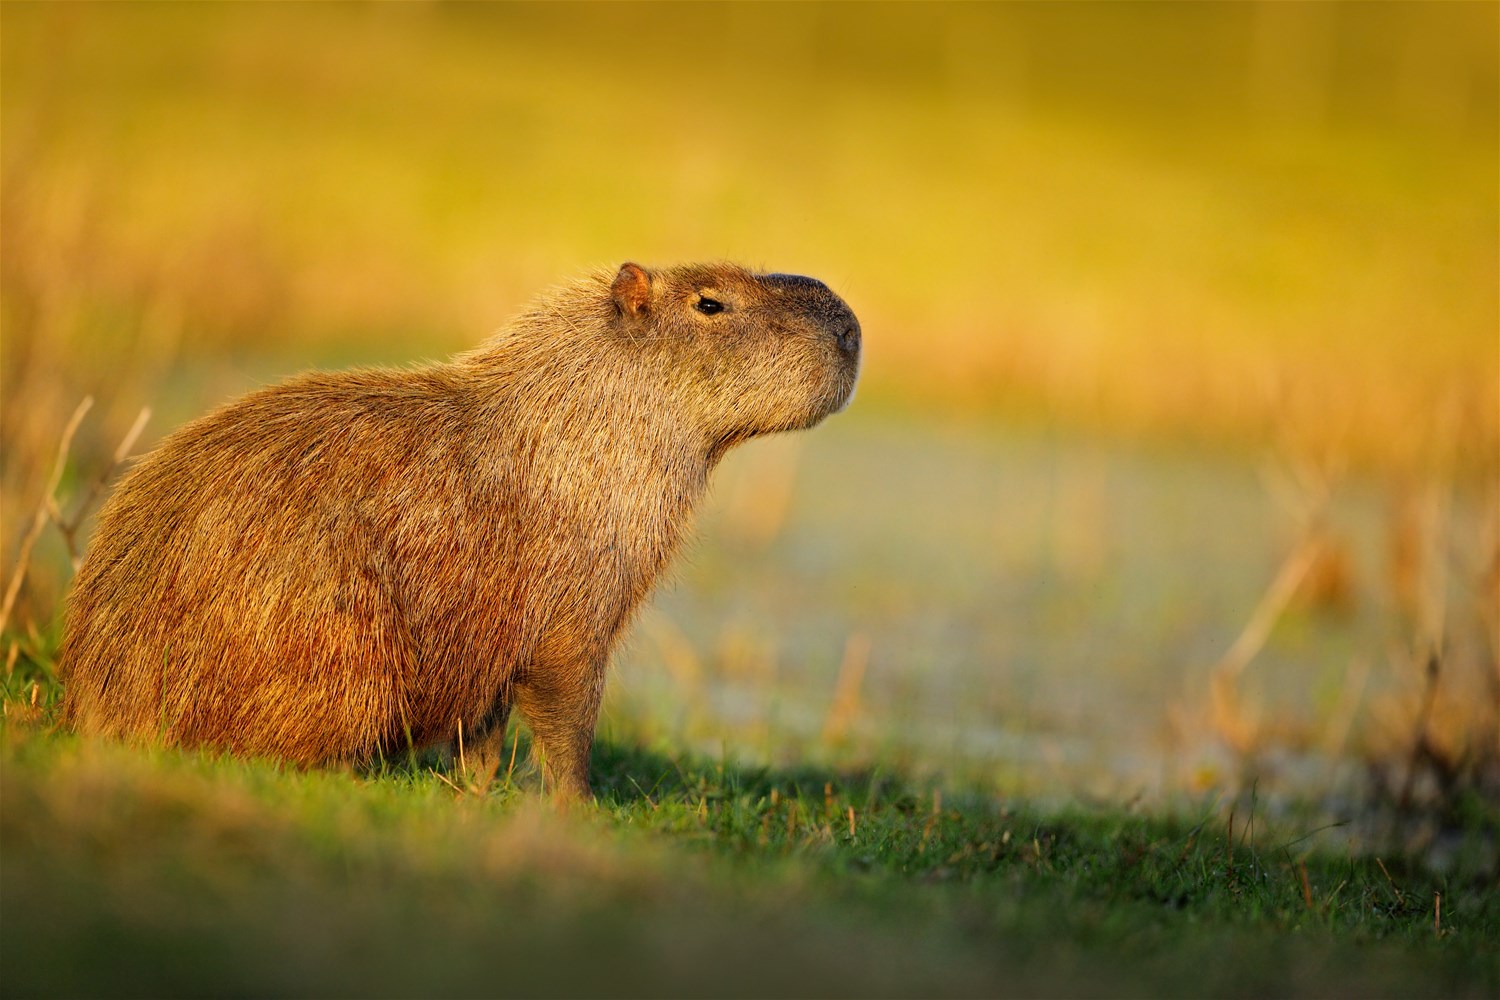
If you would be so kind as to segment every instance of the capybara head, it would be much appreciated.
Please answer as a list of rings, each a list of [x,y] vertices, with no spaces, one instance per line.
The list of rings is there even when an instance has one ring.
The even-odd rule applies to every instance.
[[[753,272],[734,263],[718,262],[651,269],[632,262],[550,290],[493,339],[459,359],[513,377],[518,366],[544,385],[546,399],[602,402],[597,394],[607,393],[611,408],[632,398],[694,437],[714,460],[730,446],[761,434],[808,428],[849,403],[857,379],[861,352],[861,326],[848,305],[819,280],[797,275]]]
[[[845,302],[820,281],[799,275],[754,273],[732,264],[691,265],[654,271],[628,262],[616,272],[609,291],[615,312],[609,326],[615,335],[628,343],[669,382],[692,387],[693,410],[711,439],[722,446],[763,433],[806,428],[846,405],[852,396],[860,361],[861,333],[859,322]]]

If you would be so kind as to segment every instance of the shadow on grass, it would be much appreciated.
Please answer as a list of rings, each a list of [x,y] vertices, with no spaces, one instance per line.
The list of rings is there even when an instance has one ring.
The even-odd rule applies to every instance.
[[[880,765],[842,768],[813,763],[776,767],[747,763],[726,754],[717,758],[685,751],[677,752],[649,747],[625,737],[603,737],[594,743],[589,779],[599,805],[617,808],[653,805],[668,800],[697,802],[770,796],[773,790],[784,800],[823,800],[832,798],[866,807],[875,803],[902,808],[918,808],[918,784],[894,766]],[[412,780],[434,772],[458,783],[459,764],[446,750],[431,748],[410,753],[379,758],[356,770],[364,779]],[[531,794],[539,793],[538,769],[531,759],[532,743],[528,731],[520,724],[507,735],[505,759],[496,776],[496,785]]]
[[[916,804],[906,777],[888,767],[835,768],[814,763],[777,767],[744,763],[726,755],[717,760],[690,753],[672,754],[611,737],[595,743],[591,772],[592,787],[601,804],[623,806],[672,798],[694,800],[769,796],[774,789],[782,797],[797,799],[834,797],[869,804],[879,798],[888,800],[892,794]]]

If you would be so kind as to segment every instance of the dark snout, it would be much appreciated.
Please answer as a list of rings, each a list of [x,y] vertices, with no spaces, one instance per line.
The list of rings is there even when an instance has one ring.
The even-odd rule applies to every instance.
[[[845,302],[822,282],[806,276],[786,274],[770,274],[763,277],[766,282],[799,299],[804,309],[819,325],[833,336],[842,354],[852,361],[857,361],[861,344],[861,330],[858,320]]]
[[[861,327],[856,317],[846,304],[831,292],[826,292],[832,302],[819,312],[821,325],[831,333],[837,344],[840,354],[848,365],[857,368],[861,349]]]

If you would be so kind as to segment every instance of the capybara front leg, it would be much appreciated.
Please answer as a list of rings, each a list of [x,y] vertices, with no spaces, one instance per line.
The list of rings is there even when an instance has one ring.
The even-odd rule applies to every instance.
[[[589,783],[589,763],[594,733],[602,698],[602,669],[584,677],[573,675],[532,676],[515,688],[515,703],[528,722],[533,738],[531,755],[541,774],[544,789],[564,799],[592,799]]]

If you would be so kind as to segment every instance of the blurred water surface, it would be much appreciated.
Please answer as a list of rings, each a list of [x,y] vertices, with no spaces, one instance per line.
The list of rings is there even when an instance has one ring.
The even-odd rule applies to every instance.
[[[831,736],[841,749],[974,775],[1031,794],[1096,794],[1112,798],[1180,792],[1233,771],[1210,720],[1211,671],[1235,642],[1298,539],[1299,514],[1277,495],[1276,466],[1199,448],[1131,448],[1049,430],[854,413],[837,416],[806,435],[752,443],[726,461],[684,567],[656,600],[617,662],[619,698],[644,698],[657,725],[714,746],[779,760],[820,748]],[[1390,494],[1378,483],[1354,480],[1339,488],[1320,519],[1338,578],[1330,589],[1293,600],[1243,674],[1273,754],[1256,764],[1273,779],[1279,767],[1301,792],[1327,792],[1354,751],[1342,740],[1329,744],[1329,729],[1419,680],[1403,655],[1414,636],[1392,593],[1394,517]],[[1473,578],[1454,577],[1448,644],[1458,664],[1485,663],[1485,641]],[[828,732],[841,673],[862,671],[858,708],[845,731]],[[1452,501],[1453,539],[1479,538],[1486,499],[1471,492]],[[1310,783],[1297,762],[1311,756],[1327,766]],[[1477,575],[1480,552],[1458,560]]]

